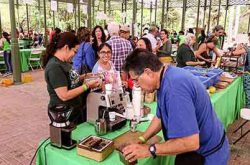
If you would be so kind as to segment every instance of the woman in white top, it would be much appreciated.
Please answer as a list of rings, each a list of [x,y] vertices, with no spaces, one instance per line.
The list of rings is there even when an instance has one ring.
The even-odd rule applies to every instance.
[[[121,85],[121,81],[119,72],[116,71],[114,65],[113,65],[111,60],[112,54],[112,49],[110,45],[106,43],[102,43],[99,47],[97,52],[99,57],[99,59],[96,63],[93,68],[92,73],[96,74],[97,73],[103,73],[105,78],[105,84],[112,84],[114,90],[119,89]]]

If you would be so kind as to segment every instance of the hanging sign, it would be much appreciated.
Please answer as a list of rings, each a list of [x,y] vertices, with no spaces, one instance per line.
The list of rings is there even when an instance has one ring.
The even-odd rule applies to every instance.
[[[87,5],[82,5],[82,10],[84,14],[87,14],[88,10],[87,12]]]
[[[73,4],[71,3],[67,3],[67,12],[72,13],[73,13],[74,9],[73,11]]]
[[[33,2],[33,0],[23,0],[23,3],[31,5]]]
[[[57,11],[57,1],[53,1],[53,0],[51,2],[51,10],[53,11]]]

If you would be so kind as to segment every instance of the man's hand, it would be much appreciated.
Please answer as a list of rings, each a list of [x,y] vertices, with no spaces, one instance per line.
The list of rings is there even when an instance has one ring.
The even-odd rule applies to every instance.
[[[149,146],[144,144],[132,144],[127,146],[126,146],[122,151],[125,158],[127,160],[130,162],[132,162],[136,160],[141,158],[150,157],[151,155],[150,151],[149,150]]]

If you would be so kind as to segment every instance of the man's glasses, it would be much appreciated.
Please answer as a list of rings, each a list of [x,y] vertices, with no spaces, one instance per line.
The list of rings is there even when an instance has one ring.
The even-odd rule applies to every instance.
[[[142,74],[141,74],[135,78],[132,79],[133,83],[133,84],[138,85],[138,83],[139,79]]]
[[[79,49],[73,48],[70,50],[74,50],[72,51],[76,54],[78,50]]]

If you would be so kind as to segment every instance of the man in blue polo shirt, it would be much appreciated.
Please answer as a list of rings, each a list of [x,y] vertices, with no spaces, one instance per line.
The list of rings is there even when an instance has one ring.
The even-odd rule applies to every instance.
[[[127,58],[124,67],[136,84],[146,91],[151,92],[157,89],[157,113],[146,131],[139,139],[143,142],[155,135],[162,130],[164,136],[165,142],[158,144],[154,144],[149,146],[144,144],[131,144],[123,149],[123,153],[126,159],[130,161],[133,161],[137,159],[151,156],[155,157],[159,155],[177,155],[175,165],[180,164],[184,165],[193,164],[218,165],[226,165],[229,158],[229,144],[222,124],[217,117],[214,111],[209,97],[203,84],[194,76],[187,71],[183,69],[170,66],[165,66],[160,62],[156,56],[145,50],[139,49],[131,53]]]

